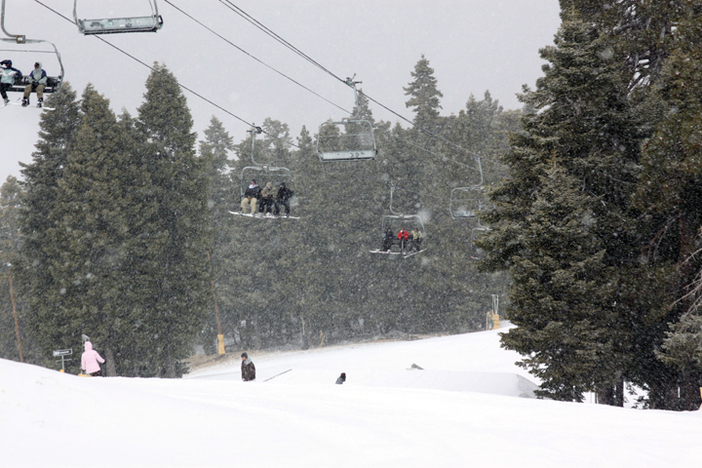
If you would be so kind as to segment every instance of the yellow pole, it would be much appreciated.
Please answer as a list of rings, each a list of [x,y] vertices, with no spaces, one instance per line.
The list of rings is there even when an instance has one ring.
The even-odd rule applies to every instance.
[[[224,336],[222,330],[216,295],[215,285],[213,279],[211,282],[214,301],[216,318],[218,329],[218,336],[217,334],[218,342],[218,355],[225,355]],[[207,255],[208,261],[211,266],[211,261],[209,251],[207,251]]]

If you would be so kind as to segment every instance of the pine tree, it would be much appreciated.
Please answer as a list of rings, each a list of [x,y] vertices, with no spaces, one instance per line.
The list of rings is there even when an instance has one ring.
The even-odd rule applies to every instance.
[[[557,396],[578,399],[586,380],[588,388],[598,388],[604,397],[615,387],[616,395],[604,403],[623,405],[623,383],[631,354],[631,341],[628,322],[632,313],[622,284],[621,269],[636,259],[636,237],[633,233],[629,198],[637,179],[638,143],[638,126],[627,98],[627,90],[616,55],[608,39],[573,13],[564,20],[555,40],[555,46],[542,49],[542,57],[550,63],[543,67],[546,76],[539,78],[535,92],[526,89],[521,98],[530,110],[523,119],[524,132],[513,137],[512,148],[505,158],[513,175],[493,191],[491,199],[497,208],[484,218],[492,228],[483,244],[491,252],[484,265],[487,269],[509,269],[514,277],[523,261],[539,264],[538,259],[562,247],[552,244],[542,244],[536,250],[528,233],[541,222],[532,215],[545,189],[544,176],[554,156],[568,177],[578,182],[582,194],[577,204],[584,204],[590,241],[602,253],[600,270],[607,273],[595,280],[601,292],[610,296],[594,301],[588,313],[580,310],[579,314],[590,326],[566,341],[576,348],[580,361],[570,360],[568,373],[562,372],[554,359],[552,369],[539,370],[546,390],[551,383],[574,389],[570,394],[551,389]],[[526,274],[515,279],[510,317],[521,328],[507,334],[504,341],[507,346],[517,348],[518,341],[509,337],[531,333],[536,335],[548,325],[550,305],[539,301],[526,286],[533,280]],[[519,343],[519,351],[527,356],[544,351],[538,341],[530,348]],[[556,264],[544,269],[544,282],[560,274]],[[600,348],[609,342],[607,362],[592,350]],[[602,366],[602,371],[593,375],[590,369],[593,362]],[[569,244],[569,249],[578,249],[577,244]],[[574,259],[582,254],[573,250]],[[536,313],[542,307],[543,318]]]
[[[52,243],[52,237],[59,219],[56,213],[57,195],[69,154],[74,142],[75,132],[80,124],[80,114],[76,95],[69,83],[65,82],[60,92],[51,96],[51,105],[56,111],[43,113],[41,117],[39,137],[31,164],[22,165],[22,192],[19,222],[23,236],[16,271],[15,285],[25,299],[25,304],[28,314],[28,334],[34,337],[48,365],[55,365],[50,353],[56,349],[74,348],[80,351],[80,333],[77,329],[65,330],[52,328],[50,319],[56,312],[56,298],[61,295],[52,273],[51,264],[58,254]]]
[[[212,274],[214,300],[218,302],[216,306],[220,314],[231,305],[226,290],[235,280],[232,276],[231,258],[234,254],[228,250],[234,237],[231,226],[233,216],[228,212],[237,210],[239,199],[239,183],[232,181],[230,167],[233,163],[228,157],[234,150],[233,141],[219,120],[213,117],[208,128],[204,132],[206,139],[200,142],[200,157],[207,166],[207,176],[209,180],[208,206],[211,214],[212,232],[212,244],[209,248],[209,257]],[[206,352],[211,354],[216,351],[216,337],[220,332],[222,319],[216,315],[216,310],[207,315],[204,327],[201,332],[201,340]]]
[[[444,95],[437,89],[437,81],[434,75],[434,69],[430,67],[429,60],[422,55],[411,75],[414,79],[407,87],[403,88],[406,95],[411,96],[406,103],[406,107],[412,108],[415,114],[414,123],[417,126],[431,132],[435,132],[437,129],[436,125],[439,115],[439,108],[441,110],[440,99]]]
[[[12,292],[10,285],[13,274],[13,266],[17,263],[21,234],[19,228],[18,216],[20,207],[21,186],[17,178],[10,175],[0,189],[0,263],[0,294],[3,299],[0,303],[0,358],[20,361],[20,355],[25,362],[33,360],[31,342],[27,339],[25,314],[21,306],[21,301],[13,283]],[[16,315],[18,323],[14,322]],[[23,350],[20,354],[20,345]]]
[[[699,76],[702,70],[699,59],[702,49],[702,4],[698,3],[690,6],[689,15],[674,34],[676,48],[663,67],[661,79],[653,89],[653,96],[665,113],[654,134],[643,147],[643,172],[636,199],[646,217],[650,239],[647,258],[652,268],[669,271],[667,287],[659,288],[660,293],[673,307],[667,306],[659,312],[662,318],[670,324],[659,355],[664,362],[680,370],[680,374],[668,382],[680,385],[681,393],[680,409],[699,409],[700,399],[698,389],[702,373],[696,350],[702,339],[702,332],[694,326],[700,321],[694,294],[688,294],[688,286],[697,280],[702,263],[696,258],[700,245],[698,233],[702,224],[702,213],[699,208],[702,198],[702,162],[698,156],[702,147],[702,102]]]
[[[211,219],[208,208],[206,166],[195,154],[195,135],[192,131],[192,118],[185,99],[175,78],[164,66],[155,64],[146,84],[145,102],[139,107],[136,128],[139,132],[142,145],[141,154],[151,181],[151,201],[157,205],[150,217],[149,230],[141,234],[149,238],[149,265],[144,266],[146,296],[143,304],[144,326],[150,337],[150,342],[144,345],[153,349],[153,370],[156,375],[174,377],[181,375],[184,370],[181,360],[189,355],[204,318],[211,311],[212,297],[207,251],[211,243]]]

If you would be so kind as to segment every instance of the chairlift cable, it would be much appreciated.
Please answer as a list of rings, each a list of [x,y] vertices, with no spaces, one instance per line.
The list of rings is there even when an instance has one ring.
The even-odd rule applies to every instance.
[[[189,92],[198,98],[208,103],[252,128],[256,128],[256,125],[247,121],[202,95],[175,80],[179,87]],[[94,37],[128,57],[154,72],[154,68],[131,54],[111,43],[98,35],[95,35]],[[52,8],[43,3],[39,0],[33,0],[37,3],[67,21],[75,25],[74,21]],[[285,142],[288,144],[299,149],[299,147],[291,142]],[[279,138],[262,131],[265,133],[277,139]]]
[[[261,60],[221,35],[203,23],[168,0],[164,0],[164,2],[170,5],[175,9],[210,32],[241,52],[261,64],[277,73],[300,87],[325,101],[343,111],[350,114],[351,112],[326,98],[287,75]]]
[[[221,3],[272,38],[280,43],[298,55],[327,73],[334,78],[340,81],[346,85],[355,88],[350,80],[341,78],[315,60],[287,41],[237,6],[228,0],[220,0]],[[474,157],[481,157],[480,154],[464,148],[444,137],[419,126],[399,113],[390,108],[364,92],[364,96],[387,111],[406,122],[419,131],[428,135],[436,138],[461,151]]]
[[[237,6],[228,0],[220,0],[221,3],[253,25],[298,55],[327,73],[336,79],[349,86],[353,86],[347,80],[343,79],[336,75],[328,69],[293,45],[257,20]]]

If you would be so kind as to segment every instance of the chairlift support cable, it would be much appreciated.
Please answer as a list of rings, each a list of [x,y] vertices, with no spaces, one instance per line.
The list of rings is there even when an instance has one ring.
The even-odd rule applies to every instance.
[[[177,82],[179,87],[205,102],[213,106],[250,127],[255,127],[255,124],[249,122],[193,90],[179,82]],[[143,66],[154,72],[154,68],[133,55],[115,45],[98,35],[92,35],[97,39]],[[52,8],[48,6],[39,0],[33,0],[38,4],[44,7],[53,13],[67,21],[75,25],[74,21]],[[289,145],[298,148],[300,147],[291,142],[285,142]],[[268,135],[274,138],[279,139],[272,135]],[[264,131],[262,132],[268,134]]]
[[[355,89],[352,83],[348,79],[343,79],[335,74],[286,40],[246,12],[228,0],[220,0],[221,3],[272,38],[280,43],[304,59],[322,70],[337,80]],[[448,144],[458,150],[475,157],[481,157],[479,154],[462,147],[442,136],[417,125],[413,122],[375,99],[364,92],[363,95],[368,99],[412,126],[421,132],[438,139]]]
[[[300,87],[341,110],[350,114],[351,112],[326,98],[270,65],[255,56],[234,43],[203,23],[168,0],[163,0],[168,4],[181,13],[199,25],[230,45],[259,63],[282,76]]]

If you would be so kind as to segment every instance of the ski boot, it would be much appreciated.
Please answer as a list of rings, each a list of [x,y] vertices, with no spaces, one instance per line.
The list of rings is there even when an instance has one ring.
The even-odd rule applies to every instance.
[[[9,104],[10,100],[8,98],[4,98],[4,104],[5,106]]]
[[[37,106],[38,108],[42,108],[43,106],[43,98],[39,98],[38,101]]]
[[[22,101],[22,107],[27,107],[29,104],[29,99],[27,98],[23,98]]]

